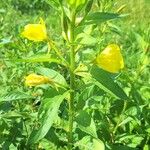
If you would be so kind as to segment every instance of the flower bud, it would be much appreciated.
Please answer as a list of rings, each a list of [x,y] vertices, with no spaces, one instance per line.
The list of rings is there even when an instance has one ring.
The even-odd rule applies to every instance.
[[[35,86],[43,84],[46,84],[52,82],[49,78],[44,76],[35,74],[34,73],[29,75],[25,78],[25,85],[28,86]]]

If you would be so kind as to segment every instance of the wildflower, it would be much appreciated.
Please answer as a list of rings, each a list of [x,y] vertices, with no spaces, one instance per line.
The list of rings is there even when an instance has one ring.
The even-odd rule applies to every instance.
[[[124,63],[123,58],[121,54],[119,46],[115,44],[111,44],[109,45],[99,54],[98,55],[96,59],[96,62],[98,66],[107,71],[112,73],[116,73],[121,69],[124,67]]]
[[[49,78],[44,76],[35,74],[34,73],[29,75],[25,78],[25,85],[30,86],[35,86],[43,84],[46,84],[52,82]]]
[[[24,31],[22,33],[23,36],[30,40],[38,42],[38,41],[42,41],[47,39],[47,36],[46,27],[44,22],[41,17],[40,22],[41,23],[35,24],[29,24],[24,27]]]

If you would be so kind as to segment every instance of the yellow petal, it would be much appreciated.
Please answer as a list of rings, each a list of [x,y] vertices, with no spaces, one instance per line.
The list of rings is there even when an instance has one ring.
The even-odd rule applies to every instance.
[[[40,23],[38,24],[29,24],[24,27],[24,31],[22,32],[22,36],[23,36],[28,39],[34,41],[39,42],[37,41],[42,41],[47,39],[47,35],[46,28],[44,21],[41,19],[40,18]]]
[[[113,73],[117,73],[118,71],[124,67],[124,63],[122,55],[120,51],[120,49],[118,45],[114,44],[111,44],[109,45],[97,56],[96,61],[97,65],[101,67],[101,68],[105,70]]]
[[[28,75],[25,79],[25,85],[28,86],[35,86],[43,84],[50,83],[50,79],[47,77],[41,75],[33,74],[35,73]]]

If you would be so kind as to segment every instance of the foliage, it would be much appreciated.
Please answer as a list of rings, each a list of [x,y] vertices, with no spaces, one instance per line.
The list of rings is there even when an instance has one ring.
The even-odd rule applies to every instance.
[[[84,0],[80,1],[68,0],[1,0],[0,5],[0,99],[0,149],[9,150],[25,150],[23,149],[40,150],[44,149],[61,150],[69,149],[82,150],[149,150],[150,140],[150,84],[149,76],[150,66],[149,58],[150,42],[149,12],[150,4],[148,0],[141,0],[136,3],[132,0],[129,3],[125,0]],[[105,71],[105,67],[96,64],[96,59],[100,55],[104,53],[106,47],[114,43],[120,47],[119,57],[124,60],[124,68],[120,67],[113,73],[109,69]],[[29,32],[24,28],[28,24],[30,24],[30,35],[32,34],[36,23],[42,32],[44,26],[44,33],[40,32],[40,36],[44,34],[44,38],[36,39],[38,35],[34,31],[34,38],[23,37],[22,33],[25,29],[27,34]],[[43,18],[42,22],[38,22],[40,18]],[[25,84],[27,79],[30,84]],[[144,18],[141,23],[141,18]]]

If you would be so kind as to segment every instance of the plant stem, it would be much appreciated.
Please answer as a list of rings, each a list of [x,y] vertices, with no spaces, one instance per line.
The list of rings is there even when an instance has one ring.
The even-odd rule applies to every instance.
[[[68,63],[63,57],[59,50],[53,42],[54,41],[48,40],[48,42],[49,46],[53,49],[62,62],[64,66],[68,66]],[[49,51],[51,50],[47,50]],[[48,53],[49,53],[50,52],[48,52]]]
[[[72,15],[72,21],[70,25],[70,47],[71,45],[70,50],[70,67],[69,71],[70,75],[70,86],[71,90],[70,94],[69,109],[69,126],[68,141],[68,149],[71,150],[72,150],[73,140],[73,129],[74,113],[74,104],[75,88],[75,76],[74,72],[75,68],[75,51],[74,40],[74,36],[75,20],[75,13],[73,10]]]
[[[113,134],[114,136],[119,126],[122,121],[122,116],[124,113],[126,109],[127,105],[127,101],[124,101],[124,104],[123,109],[120,115],[117,123],[114,129]]]

